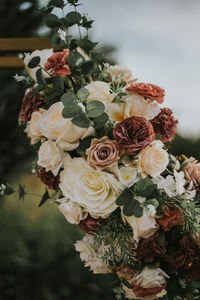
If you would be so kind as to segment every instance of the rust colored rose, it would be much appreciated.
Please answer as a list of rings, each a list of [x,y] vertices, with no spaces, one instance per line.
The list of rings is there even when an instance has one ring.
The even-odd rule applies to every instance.
[[[161,255],[166,253],[166,249],[165,246],[161,247],[156,241],[157,237],[158,239],[159,234],[157,231],[154,235],[147,239],[144,239],[144,238],[140,240],[138,247],[136,251],[137,255],[137,259],[146,262],[152,262],[156,256]]]
[[[195,281],[199,280],[200,276],[200,262],[198,263],[193,264],[193,266],[188,270],[187,275],[189,281]]]
[[[193,184],[196,186],[198,186],[200,183],[200,164],[195,158],[191,157],[189,159],[185,161],[187,164],[185,168],[183,169],[185,176],[188,180],[192,180]]]
[[[181,212],[178,208],[169,206],[168,208],[163,211],[164,215],[162,218],[158,219],[157,218],[157,222],[161,225],[163,230],[166,231],[170,231],[172,227],[177,226],[182,226],[184,222],[183,223],[183,218]]]
[[[142,288],[141,286],[137,285],[133,285],[133,290],[136,296],[139,297],[151,296],[155,295],[162,291],[166,286],[166,282],[165,284],[159,287],[151,288]]]
[[[43,100],[41,98],[39,94],[37,94],[33,96],[34,89],[32,88],[29,90],[27,90],[22,100],[21,109],[20,113],[19,114],[19,119],[26,122],[30,120],[33,112],[39,110],[39,109],[42,105],[43,104]]]
[[[155,134],[153,128],[151,124],[146,118],[133,116],[133,117],[128,118],[121,122],[115,125],[113,132],[114,139],[117,141],[118,147],[120,150],[124,150],[126,152],[131,155],[136,153],[151,144],[155,139]]]
[[[97,169],[98,170],[102,170],[108,167],[110,167],[114,165],[119,159],[119,151],[117,148],[116,142],[114,141],[109,140],[109,138],[104,136],[100,139],[93,139],[91,143],[90,148],[87,149],[86,154],[88,155],[87,160],[88,165]]]
[[[164,100],[165,93],[164,89],[163,89],[158,86],[153,84],[138,83],[134,83],[132,84],[126,88],[126,91],[134,93],[144,97],[148,99],[157,101],[160,104],[162,104]]]
[[[184,269],[189,270],[193,265],[197,258],[198,254],[198,247],[192,239],[187,236],[185,236],[180,240],[179,245],[180,243],[180,250],[179,250],[176,252],[175,252],[165,259],[175,268],[178,269]]]
[[[46,172],[44,168],[38,168],[37,171],[37,175],[44,184],[48,186],[49,189],[52,189],[57,190],[59,188],[60,178],[59,174],[56,176],[55,177],[51,171]]]
[[[99,227],[101,222],[101,218],[96,219],[92,218],[89,214],[88,217],[80,222],[78,225],[80,229],[84,232],[88,234],[91,234],[97,230],[98,230]]]
[[[52,76],[56,76],[58,75],[63,77],[66,75],[70,75],[71,73],[69,66],[66,64],[69,53],[69,49],[64,49],[63,52],[57,52],[50,56],[44,66],[45,70],[49,70]]]
[[[168,108],[162,108],[161,111],[151,122],[153,126],[155,133],[161,135],[161,140],[163,143],[171,141],[174,138],[175,134],[176,134],[178,121],[173,118],[172,111]]]

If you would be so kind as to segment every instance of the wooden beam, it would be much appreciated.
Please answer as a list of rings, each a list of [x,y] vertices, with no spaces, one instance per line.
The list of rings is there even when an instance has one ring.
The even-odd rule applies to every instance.
[[[43,49],[47,49],[52,48],[51,43],[49,38],[1,38],[0,41],[0,51],[16,51],[14,52],[23,51],[33,51],[37,49],[39,50]]]
[[[17,57],[0,57],[0,68],[23,68],[24,66],[23,60],[22,60]]]

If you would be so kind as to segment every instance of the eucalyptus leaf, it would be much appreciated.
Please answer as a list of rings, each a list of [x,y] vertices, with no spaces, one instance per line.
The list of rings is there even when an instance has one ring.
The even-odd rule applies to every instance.
[[[49,198],[50,200],[50,197],[47,189],[46,187],[45,192],[42,197],[41,202],[40,200],[39,207],[41,207]]]
[[[84,75],[91,75],[95,73],[98,73],[99,71],[99,67],[97,63],[92,60],[87,60],[89,61],[85,61],[82,65],[81,68]]]
[[[77,93],[77,96],[80,101],[83,102],[87,99],[90,94],[88,90],[89,89],[87,89],[83,87],[84,88],[79,89]]]
[[[69,2],[67,3],[74,4],[78,3],[78,1],[80,0],[66,0]]]
[[[40,62],[40,60],[41,60],[39,56],[36,56],[34,57],[29,61],[28,66],[30,68],[34,68],[38,66]]]
[[[74,106],[76,104],[75,99],[75,94],[72,92],[70,91],[66,93],[61,97],[61,100],[65,107],[66,106]]]
[[[52,82],[55,88],[55,89],[63,91],[64,89],[64,82],[62,77],[60,76],[56,76],[52,78]]]
[[[160,246],[163,247],[165,246],[165,232],[164,231],[160,231],[159,234],[158,238],[157,236],[157,241]]]
[[[40,84],[38,84],[34,89],[33,96],[37,94],[41,91],[45,89],[46,88],[46,84],[42,83]]]
[[[100,116],[93,119],[94,123],[94,128],[97,129],[104,127],[107,122],[109,119],[109,118],[108,114],[104,112],[104,113],[100,115]]]
[[[72,12],[68,13],[65,17],[65,21],[66,20],[68,26],[72,26],[76,24],[79,24],[81,20],[81,18],[82,18],[80,13],[76,12]]]
[[[68,62],[70,69],[76,68],[77,67],[76,64],[79,59],[82,58],[83,62],[85,60],[84,58],[78,51],[74,50],[75,51],[70,51],[68,58]]]
[[[62,0],[50,0],[49,4],[47,5],[49,6],[58,7],[59,8],[63,8],[64,6],[64,1]]]
[[[96,46],[98,44],[96,41],[95,43],[91,41],[87,38],[85,38],[83,39],[78,41],[78,46],[87,52],[89,52],[93,50]]]
[[[79,118],[80,116],[80,119],[83,113],[81,108],[76,104],[72,106],[67,106],[63,108],[62,115],[63,117],[68,119],[69,118],[74,118],[78,117]]]
[[[122,206],[126,205],[133,200],[133,195],[129,189],[127,188],[125,189],[124,189],[116,201],[116,204],[120,206]]]
[[[129,202],[127,203],[126,204],[123,208],[123,212],[125,216],[134,216],[138,218],[142,217],[143,215],[143,209],[139,201],[138,201],[134,199]]]
[[[49,13],[51,14],[47,14],[44,18],[44,21],[45,25],[49,27],[50,28],[52,28],[57,27],[61,25],[61,23],[59,19],[56,15]]]
[[[72,121],[73,124],[79,127],[84,128],[88,128],[90,124],[89,120],[86,115],[82,113],[82,114],[78,116],[73,118]]]
[[[91,118],[93,118],[101,116],[105,109],[105,105],[100,101],[94,100],[89,102],[88,101],[86,108],[87,112],[87,116]]]
[[[134,193],[135,194],[142,197],[147,197],[152,195],[155,190],[156,187],[152,181],[149,177],[142,179],[135,183],[131,188],[131,189]]]

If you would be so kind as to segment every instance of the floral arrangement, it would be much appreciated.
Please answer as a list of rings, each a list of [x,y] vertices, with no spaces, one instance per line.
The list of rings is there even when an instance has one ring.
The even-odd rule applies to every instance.
[[[137,82],[132,76],[130,71],[117,65],[100,64],[94,59],[93,50],[97,43],[90,41],[88,31],[94,22],[88,16],[77,12],[78,0],[52,0],[43,9],[46,14],[44,23],[52,29],[52,40],[57,49],[37,50],[30,54],[24,54],[25,72],[22,76],[15,75],[16,80],[24,83],[27,88],[22,103],[19,119],[37,152],[36,175],[52,191],[52,195],[47,188],[41,200],[40,206],[49,199],[53,199],[69,223],[78,225],[85,234],[82,240],[76,242],[75,247],[86,267],[96,273],[115,273],[119,279],[119,286],[114,289],[117,299],[186,299],[200,299],[200,163],[193,158],[188,158],[184,156],[176,157],[168,153],[169,143],[175,136],[178,122],[169,108],[162,107],[165,91],[156,85]],[[77,26],[80,36],[76,39],[71,33],[71,28]],[[61,19],[51,12],[56,7],[63,11]],[[20,185],[19,193],[21,198],[26,194],[24,187]],[[8,189],[4,184],[0,191]],[[74,10],[69,12],[71,6]]]

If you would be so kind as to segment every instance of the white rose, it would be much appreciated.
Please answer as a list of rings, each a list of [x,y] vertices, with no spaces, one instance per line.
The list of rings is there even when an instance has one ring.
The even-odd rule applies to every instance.
[[[69,159],[66,168],[61,172],[60,179],[60,187],[64,195],[81,206],[85,208],[92,216],[101,217],[106,217],[115,210],[117,206],[115,202],[121,191],[121,185],[116,179],[114,175],[101,171],[95,170],[89,167],[86,162],[83,158],[73,158],[70,163]]]
[[[59,209],[63,214],[69,223],[74,224],[78,224],[87,217],[88,213],[84,211],[84,209],[77,204],[70,200],[66,198],[64,198],[56,200],[56,202],[60,203],[58,207]]]
[[[114,95],[110,93],[110,88],[108,83],[100,81],[92,81],[92,82],[85,86],[86,90],[87,88],[90,94],[86,101],[89,101],[96,100],[104,102],[112,102],[113,98],[114,100]]]
[[[81,128],[74,125],[71,121],[71,119],[66,119],[62,117],[62,111],[64,107],[63,102],[58,102],[49,107],[50,108],[43,113],[42,117],[39,121],[39,127],[42,135],[50,139],[56,140],[59,147],[64,150],[71,151],[75,149],[79,146],[79,140],[95,133],[92,127],[86,128]]]
[[[92,270],[94,274],[100,273],[101,274],[106,274],[111,272],[111,269],[107,266],[104,263],[101,258],[103,253],[105,250],[103,247],[97,248],[94,243],[94,237],[90,235],[86,235],[83,239],[76,242],[75,244],[75,248],[77,252],[80,252],[80,256],[81,260],[85,262],[85,267],[90,267],[90,270]]]
[[[144,97],[137,95],[132,94],[124,97],[123,98],[124,103],[119,104],[117,103],[110,103],[106,104],[106,111],[108,114],[111,120],[112,120],[120,122],[129,117],[134,116],[144,117],[149,120],[153,119],[153,118],[159,114],[160,110],[160,109],[157,103],[151,102],[144,99]]]
[[[108,68],[106,68],[106,73],[108,73],[111,77],[114,76],[120,78],[123,82],[127,82],[131,80],[132,74],[130,70],[124,68],[124,67],[117,65],[111,66],[113,65],[106,64],[104,65]]]
[[[45,141],[45,142],[41,144],[38,154],[39,158],[37,164],[38,162],[38,165],[44,168],[47,172],[51,170],[55,177],[58,173],[60,168],[63,164],[62,159],[63,158],[61,149],[58,148],[55,142],[51,141]]]
[[[25,67],[25,68],[31,77],[36,81],[36,74],[37,70],[41,67],[38,66],[32,69],[28,67],[28,63],[30,62],[33,57],[39,56],[40,58],[40,65],[43,69],[48,58],[52,55],[53,55],[53,49],[46,49],[42,50],[36,50],[31,53],[25,53],[24,61]],[[49,77],[48,73],[44,71],[43,70],[43,74],[45,77]]]
[[[42,135],[42,134],[39,127],[39,120],[41,119],[43,111],[36,111],[31,114],[31,119],[27,124],[27,126],[25,131],[30,139],[31,139],[31,144],[35,144],[36,143],[41,139]]]
[[[159,225],[156,221],[154,217],[145,215],[137,219],[134,215],[130,217],[124,216],[123,217],[131,227],[133,230],[133,238],[137,241],[139,241],[140,238],[146,238],[146,239],[150,237],[159,229]]]
[[[151,145],[145,148],[141,151],[140,151],[138,155],[138,159],[139,165],[138,164],[139,169],[139,173],[150,175],[150,176],[155,177],[159,176],[166,168],[169,162],[169,157],[167,151],[161,148],[165,145],[160,141],[154,141]]]
[[[155,269],[150,269],[152,268],[145,267],[140,274],[136,275],[134,279],[135,284],[142,287],[143,288],[149,289],[163,286],[166,282],[165,278],[169,278],[169,277],[164,271],[159,268]]]

